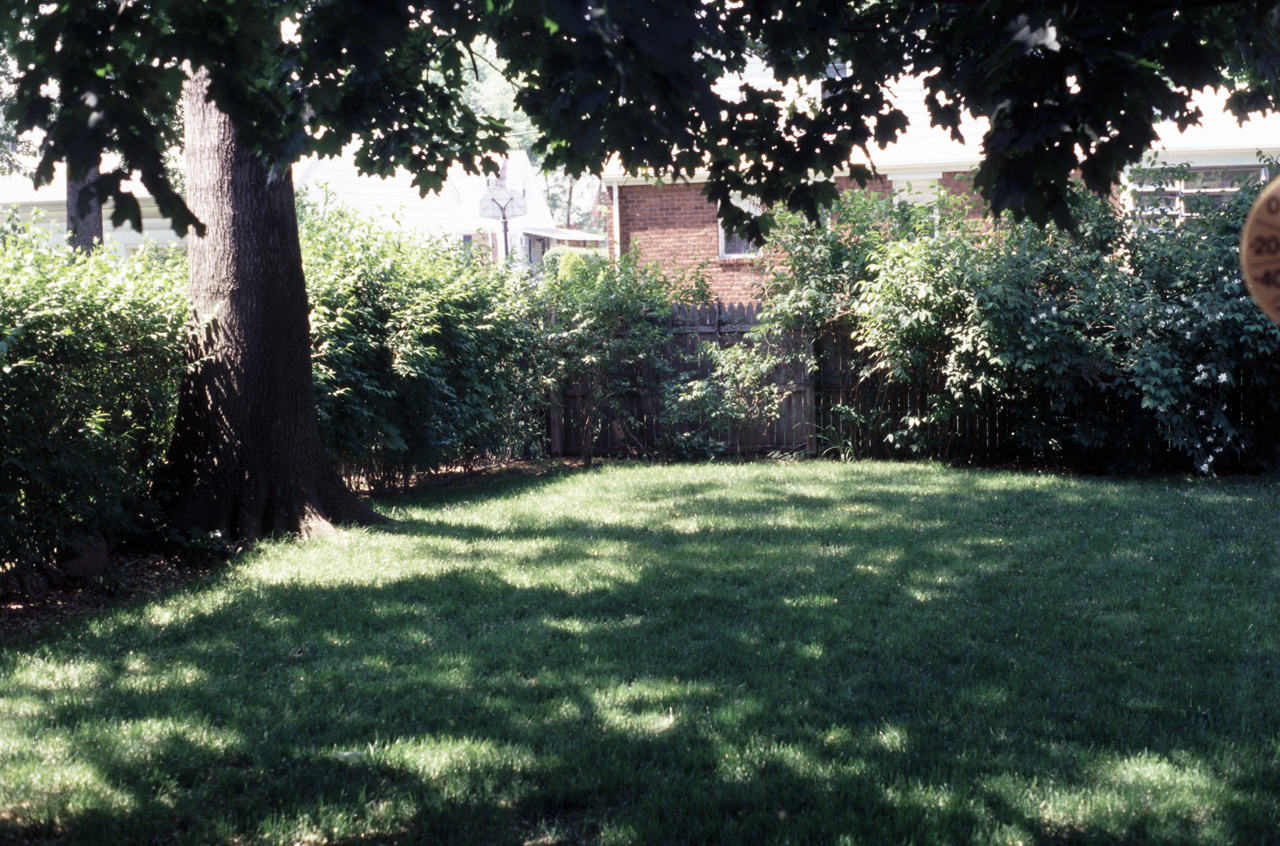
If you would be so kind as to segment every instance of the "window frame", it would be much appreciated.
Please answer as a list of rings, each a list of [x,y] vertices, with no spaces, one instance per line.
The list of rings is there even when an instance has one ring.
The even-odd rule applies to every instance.
[[[1190,166],[1189,173],[1193,180],[1176,180],[1164,186],[1146,185],[1133,185],[1134,200],[1138,216],[1154,228],[1171,222],[1175,226],[1196,215],[1188,209],[1187,198],[1199,196],[1226,197],[1238,191],[1244,181],[1251,178],[1258,178],[1264,186],[1271,177],[1267,166],[1263,164],[1249,165],[1227,164],[1217,165]],[[1216,176],[1228,173],[1230,181],[1226,184],[1215,184],[1204,186],[1195,177]],[[1159,205],[1167,200],[1167,205]]]
[[[741,236],[729,234],[726,230],[723,222],[717,215],[718,243],[718,257],[722,260],[738,260],[749,259],[760,255],[762,247],[753,244],[747,239]],[[742,210],[755,215],[762,215],[764,210],[758,200],[743,198],[738,192],[733,192],[730,197],[730,202]],[[731,247],[741,247],[741,252],[728,252]]]
[[[760,255],[760,248],[742,236],[730,235],[725,229],[723,222],[718,220],[717,224],[719,237],[718,258],[731,260],[751,258]],[[730,252],[729,249],[741,247],[741,251]]]

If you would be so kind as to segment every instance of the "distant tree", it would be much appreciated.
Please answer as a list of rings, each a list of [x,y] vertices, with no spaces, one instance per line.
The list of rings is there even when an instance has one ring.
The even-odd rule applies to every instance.
[[[588,173],[575,176],[567,173],[563,170],[544,170],[543,175],[545,192],[550,210],[557,223],[566,228],[597,232],[603,224],[599,210],[599,196],[602,184],[600,178],[594,174]]]
[[[531,121],[515,103],[519,85],[509,78],[506,69],[506,62],[498,58],[496,45],[488,39],[481,37],[471,47],[470,62],[471,70],[462,92],[463,103],[475,113],[499,120],[506,126],[505,139],[510,149],[529,151],[535,143],[539,134]]]
[[[1068,223],[1067,182],[1077,170],[1092,189],[1106,191],[1152,142],[1154,123],[1169,118],[1184,126],[1199,118],[1190,95],[1207,84],[1225,86],[1236,114],[1274,109],[1279,53],[1271,1],[1141,0],[1115,4],[1018,0],[873,0],[835,4],[742,0],[633,0],[612,4],[507,0],[484,4],[381,0],[134,0],[130,2],[12,0],[0,34],[17,63],[16,92],[6,111],[18,130],[43,129],[38,181],[83,146],[118,154],[121,164],[92,182],[94,196],[115,203],[114,219],[140,225],[140,209],[124,180],[134,172],[179,232],[221,225],[195,216],[166,175],[163,152],[178,140],[168,116],[194,72],[207,73],[207,98],[187,103],[219,109],[233,128],[224,157],[254,156],[259,165],[225,169],[229,179],[189,185],[193,207],[219,208],[235,193],[281,193],[288,165],[307,152],[333,156],[354,139],[357,164],[369,174],[408,168],[424,192],[440,187],[452,162],[489,172],[508,145],[506,124],[468,104],[465,93],[476,64],[470,46],[487,37],[517,90],[516,104],[542,134],[533,147],[549,167],[580,175],[616,154],[623,167],[679,177],[707,171],[706,192],[727,224],[758,238],[772,225],[730,202],[736,193],[815,216],[837,191],[826,177],[843,168],[864,180],[869,169],[849,162],[898,138],[908,121],[887,87],[905,74],[924,78],[932,121],[958,134],[962,112],[989,120],[976,183],[994,211]],[[241,236],[214,233],[215,261],[192,263],[191,290],[200,323],[228,340],[221,347],[195,347],[178,434],[188,446],[173,452],[178,524],[243,538],[372,514],[327,502],[302,464],[324,462],[310,447],[307,401],[278,403],[274,396],[305,396],[303,370],[260,358],[276,346],[258,335],[306,321],[300,271],[276,274],[237,263]],[[718,81],[743,71],[757,57],[781,80],[821,83],[814,97],[800,102],[781,84],[723,94]],[[250,205],[263,233],[287,233],[291,204],[261,199]],[[281,414],[287,421],[246,430],[222,418],[227,402]],[[305,355],[305,338],[289,329],[290,362]],[[293,265],[293,250],[286,240],[263,245]],[[274,302],[268,320],[244,319]],[[221,369],[226,377],[201,381],[206,368]],[[222,449],[242,450],[234,462],[218,458]],[[290,450],[303,458],[272,461]]]

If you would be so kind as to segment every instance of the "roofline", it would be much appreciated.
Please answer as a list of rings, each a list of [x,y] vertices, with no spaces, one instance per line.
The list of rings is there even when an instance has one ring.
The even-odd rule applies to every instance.
[[[1280,157],[1280,146],[1259,147],[1255,144],[1238,144],[1174,147],[1153,146],[1148,152],[1167,163],[1177,163],[1188,160],[1193,162],[1204,159],[1236,159],[1243,163],[1255,162],[1259,151]],[[945,173],[971,171],[979,165],[981,159],[952,157],[943,159],[923,159],[895,161],[873,169],[873,174],[894,182],[913,179],[938,179]],[[605,187],[658,186],[675,183],[704,184],[710,179],[710,171],[698,170],[694,174],[676,177],[654,174],[630,174],[618,171],[604,174],[602,181]],[[835,171],[834,178],[849,177],[849,169]]]
[[[901,162],[878,168],[870,165],[873,175],[891,180],[895,178],[895,174],[909,174],[918,178],[925,174],[932,174],[935,179],[945,172],[966,172],[977,166],[978,160],[967,159],[938,159]],[[657,186],[674,183],[702,184],[710,180],[710,171],[698,170],[694,174],[675,177],[651,173],[647,174],[606,173],[601,180],[606,187]],[[850,171],[847,167],[834,172],[832,178],[850,177]]]

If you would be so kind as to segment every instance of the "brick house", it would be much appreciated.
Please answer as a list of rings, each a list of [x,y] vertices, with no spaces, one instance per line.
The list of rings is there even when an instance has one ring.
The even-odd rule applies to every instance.
[[[715,208],[702,194],[702,182],[697,180],[667,184],[655,184],[641,179],[606,176],[610,257],[630,248],[638,250],[645,261],[659,262],[673,269],[688,270],[701,267],[715,296],[727,303],[752,301],[760,273],[757,250],[744,239],[727,234],[720,225]],[[915,183],[902,179],[882,178],[867,183],[865,190],[886,194],[898,192],[920,195]],[[969,190],[967,172],[950,171],[941,173],[929,183],[953,193],[963,193]],[[841,192],[858,189],[857,182],[845,175],[835,179]]]
[[[610,255],[616,257],[621,250],[636,249],[644,260],[661,263],[675,270],[703,269],[715,296],[727,303],[752,301],[761,272],[750,244],[724,234],[712,205],[702,194],[704,176],[685,181],[663,183],[651,177],[629,175],[614,167],[604,174]],[[1172,124],[1158,127],[1161,141],[1153,151],[1167,164],[1190,163],[1197,177],[1158,198],[1166,213],[1179,214],[1183,193],[1230,190],[1232,179],[1249,174],[1275,179],[1258,163],[1258,150],[1280,157],[1280,115],[1255,118],[1241,127],[1222,109],[1223,97],[1207,93],[1199,98],[1205,115],[1201,125],[1181,134]],[[895,144],[875,153],[872,161],[879,180],[868,184],[867,189],[911,198],[932,197],[935,191],[970,193],[969,172],[979,163],[982,125],[970,119],[961,129],[970,144],[955,143],[946,132],[930,126],[918,83],[911,89],[907,83],[898,92],[905,103],[919,102],[918,108],[905,107],[912,128]],[[857,183],[847,177],[837,177],[837,185],[854,189]]]

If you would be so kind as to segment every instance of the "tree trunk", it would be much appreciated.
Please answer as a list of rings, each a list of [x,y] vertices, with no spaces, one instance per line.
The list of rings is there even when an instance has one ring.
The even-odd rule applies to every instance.
[[[68,155],[66,190],[66,226],[69,245],[75,250],[89,252],[104,239],[102,207],[95,194],[81,197],[86,188],[100,177],[100,159],[97,153]],[[80,203],[84,200],[83,211]]]
[[[167,458],[168,515],[171,527],[196,532],[218,531],[229,541],[250,541],[271,534],[314,535],[339,522],[386,522],[347,488],[326,455],[320,441],[314,404],[308,310],[291,176],[287,172],[272,179],[263,163],[240,142],[228,117],[206,98],[209,77],[202,70],[191,80],[184,95],[187,175],[191,209],[207,228],[204,237],[192,237],[189,244],[189,291],[193,314],[176,426]]]

